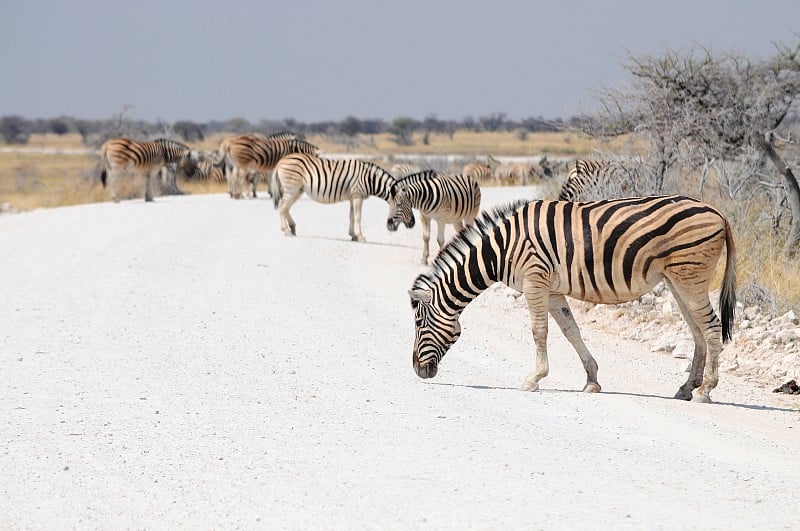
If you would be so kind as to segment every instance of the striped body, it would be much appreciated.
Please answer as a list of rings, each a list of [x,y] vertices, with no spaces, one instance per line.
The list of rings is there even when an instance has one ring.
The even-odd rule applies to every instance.
[[[612,183],[623,188],[625,184],[622,180],[628,172],[618,163],[605,160],[594,160],[578,159],[569,166],[567,177],[558,195],[558,200],[575,201],[599,185],[608,185]],[[602,194],[606,196],[616,194]]]
[[[421,172],[422,168],[414,164],[408,163],[399,163],[393,165],[390,172],[394,177],[398,180],[413,174]]]
[[[146,201],[152,201],[151,182],[152,177],[171,164],[175,164],[178,171],[188,175],[192,173],[193,156],[190,148],[178,142],[166,139],[142,142],[122,137],[109,139],[101,146],[101,159],[103,167],[101,175],[101,181],[104,187],[108,184],[114,201],[118,201],[115,184],[116,178],[123,172],[146,174],[146,184],[145,197]]]
[[[493,173],[492,169],[488,164],[478,163],[468,163],[463,168],[462,173],[467,176],[471,177],[479,182],[486,181],[493,178]]]
[[[698,401],[707,401],[718,380],[718,358],[723,342],[731,339],[735,300],[735,250],[729,223],[714,207],[697,200],[680,196],[663,196],[580,203],[546,201],[520,202],[483,214],[474,227],[467,229],[438,254],[429,273],[418,276],[410,293],[416,317],[416,335],[413,360],[418,376],[434,377],[440,360],[459,335],[458,317],[465,307],[492,283],[501,282],[523,293],[528,304],[537,351],[535,368],[525,381],[524,389],[537,390],[539,380],[548,374],[547,341],[548,311],[580,356],[587,374],[586,391],[599,391],[596,362],[586,348],[564,296],[597,303],[612,304],[635,300],[663,280],[671,290],[695,340],[695,353],[689,378],[676,394],[676,398],[690,399],[695,388]],[[720,301],[721,324],[711,305],[708,292],[714,270],[724,248],[728,251]]]
[[[423,231],[423,263],[427,263],[429,256],[430,224],[432,219],[437,222],[437,240],[440,250],[444,243],[445,224],[452,224],[457,231],[462,230],[466,224],[473,224],[480,208],[481,192],[477,180],[472,177],[464,175],[446,175],[430,170],[422,172],[413,174],[398,181],[398,186],[405,190],[413,207],[419,210],[421,224]]]
[[[219,156],[224,158],[232,170],[228,176],[229,180],[229,192],[232,198],[243,198],[243,187],[246,182],[252,186],[252,196],[256,198],[256,184],[260,178],[255,174],[260,173],[264,176],[273,170],[281,158],[292,153],[299,153],[316,154],[318,150],[316,146],[294,137],[292,133],[279,133],[272,137],[268,137],[252,134],[231,136],[222,141],[219,148]]]
[[[397,182],[391,175],[379,166],[365,161],[355,160],[337,160],[323,159],[309,154],[291,154],[283,158],[277,165],[276,173],[279,184],[276,206],[280,214],[282,231],[287,235],[294,235],[296,225],[289,211],[291,207],[303,193],[320,203],[333,203],[349,200],[351,204],[350,213],[350,236],[355,241],[365,241],[361,228],[361,212],[363,200],[371,196],[376,196],[388,202],[390,207],[390,215],[387,221],[387,229],[395,231],[401,222],[410,228],[415,222],[408,198],[395,186]]]
[[[508,182],[512,184],[518,183],[523,185],[527,185],[542,179],[543,175],[541,167],[537,164],[515,163],[502,163],[493,157],[489,156],[488,160],[491,165],[492,177],[502,182]]]

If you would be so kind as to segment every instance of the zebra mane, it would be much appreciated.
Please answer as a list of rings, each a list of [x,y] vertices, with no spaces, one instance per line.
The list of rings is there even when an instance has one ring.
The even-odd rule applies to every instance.
[[[449,272],[454,264],[463,264],[466,253],[481,240],[504,222],[521,207],[529,203],[529,199],[518,199],[507,203],[495,206],[490,210],[483,210],[473,225],[467,227],[458,234],[442,248],[431,264],[429,270],[419,275],[414,284],[413,289],[423,289],[432,284],[436,277]]]
[[[425,170],[408,175],[398,180],[398,184],[400,183],[407,184],[413,182],[417,182],[426,180],[430,179],[434,177],[440,172],[435,171],[437,170],[430,169]]]

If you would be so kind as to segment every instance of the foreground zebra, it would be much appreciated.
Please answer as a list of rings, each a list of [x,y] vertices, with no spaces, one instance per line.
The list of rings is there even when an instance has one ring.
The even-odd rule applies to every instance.
[[[141,142],[127,138],[120,137],[110,139],[101,146],[101,162],[103,167],[100,177],[103,187],[109,186],[113,201],[119,201],[116,191],[116,180],[120,172],[126,172],[142,174],[146,175],[145,201],[153,201],[150,180],[169,165],[176,164],[178,172],[190,176],[194,171],[196,156],[188,146],[176,141],[165,139]]]
[[[290,153],[299,153],[316,154],[318,150],[317,146],[296,138],[293,133],[280,133],[267,137],[254,134],[238,135],[227,137],[220,143],[217,162],[224,159],[232,170],[227,176],[229,180],[229,193],[234,199],[243,197],[242,189],[246,181],[251,186],[253,197],[257,197],[256,192],[257,184],[260,175],[264,176],[274,169],[279,160]],[[273,195],[275,190],[269,190]]]
[[[276,197],[276,206],[280,215],[281,228],[288,237],[296,234],[296,224],[289,211],[291,207],[304,192],[317,202],[330,204],[346,200],[350,200],[349,233],[353,241],[366,241],[361,229],[362,202],[370,196],[377,196],[389,203],[390,209],[387,225],[387,230],[396,231],[401,222],[411,229],[415,222],[410,202],[406,194],[396,186],[397,181],[387,172],[379,166],[365,161],[355,160],[337,160],[323,159],[307,154],[292,154],[281,159],[276,168],[276,173],[279,184]]]
[[[432,219],[437,222],[437,240],[440,250],[444,244],[445,224],[452,224],[457,231],[463,230],[465,224],[473,224],[480,208],[481,192],[478,183],[473,177],[462,175],[445,175],[432,170],[428,170],[407,176],[398,181],[398,186],[406,192],[412,206],[419,210],[423,234],[423,253],[422,262],[427,264],[429,256],[430,224]]]
[[[484,214],[443,249],[435,259],[430,271],[418,276],[409,292],[416,322],[413,365],[418,377],[435,377],[441,358],[460,336],[459,315],[470,302],[493,283],[501,282],[523,293],[528,304],[536,350],[535,368],[522,385],[524,390],[538,390],[540,380],[548,374],[547,344],[548,311],[579,355],[587,374],[586,392],[598,392],[597,363],[586,348],[565,296],[596,303],[613,304],[634,300],[663,280],[668,285],[693,335],[695,347],[689,378],[679,389],[674,398],[689,400],[696,388],[695,401],[710,402],[709,392],[718,384],[718,359],[723,343],[731,340],[735,303],[735,249],[730,226],[720,212],[704,202],[681,196],[662,196],[579,203],[546,201],[516,202]],[[721,324],[709,301],[709,286],[723,248],[728,249],[720,299]]]
[[[629,172],[618,163],[607,160],[594,160],[578,159],[569,166],[566,180],[562,186],[558,196],[558,200],[577,201],[582,194],[601,184],[606,184],[624,185],[623,179]]]

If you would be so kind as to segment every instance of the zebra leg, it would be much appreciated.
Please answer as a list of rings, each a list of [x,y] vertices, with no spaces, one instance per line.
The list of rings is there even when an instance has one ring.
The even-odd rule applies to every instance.
[[[281,228],[286,236],[292,236],[296,235],[296,224],[289,211],[291,207],[299,198],[303,192],[303,188],[299,188],[294,190],[288,189],[285,192],[278,206],[278,211],[280,216]]]
[[[707,343],[704,335],[682,297],[670,280],[665,277],[665,283],[671,291],[683,317],[690,329],[695,343],[695,347],[691,365],[690,374],[687,380],[679,389],[674,396],[674,398],[684,400],[692,400],[692,391],[700,386],[702,382],[702,377],[705,365],[707,353]]]
[[[366,242],[366,240],[361,230],[361,223],[363,200],[362,196],[355,196],[351,198],[352,218],[352,230],[351,237],[353,241]]]
[[[535,391],[539,389],[539,381],[549,373],[549,366],[547,354],[548,314],[548,307],[549,289],[543,279],[535,279],[526,277],[523,282],[523,291],[531,317],[533,335],[536,351],[536,357],[534,370],[526,378],[522,386],[522,390],[529,391]]]
[[[701,284],[702,293],[689,293],[676,279],[671,278],[675,292],[682,300],[695,324],[699,328],[701,323],[705,323],[703,334],[699,337],[695,337],[695,358],[699,354],[705,352],[704,363],[692,361],[692,373],[690,373],[690,386],[695,383],[701,370],[703,374],[702,380],[692,400],[698,402],[707,403],[711,402],[709,394],[718,385],[718,368],[719,354],[722,350],[721,335],[721,324],[710,302],[707,290],[708,282]],[[685,392],[677,398],[688,399]],[[679,392],[686,389],[686,383]],[[693,372],[699,373],[693,378]],[[692,281],[696,281],[696,277],[692,277]]]
[[[257,173],[253,173],[251,183],[252,181],[252,198],[256,199],[257,197],[256,189],[257,187],[257,183],[259,178],[259,174]]]
[[[353,241],[355,239],[354,224],[354,203],[352,197],[349,202],[350,206],[349,213],[349,235]]]
[[[601,388],[597,380],[597,374],[598,366],[595,360],[589,352],[582,339],[579,328],[576,322],[566,299],[563,295],[559,295],[551,294],[549,298],[549,312],[556,322],[564,335],[579,355],[587,375],[587,382],[582,392],[600,392]]]
[[[151,193],[152,170],[148,170],[146,175],[145,196],[145,202],[152,202],[153,200],[152,191]],[[160,169],[157,169],[156,172],[160,172]]]
[[[429,257],[430,224],[430,218],[420,213],[420,219],[422,228],[423,240],[423,251],[422,264],[427,264]]]
[[[445,240],[445,235],[444,237],[446,224],[440,220],[437,220],[437,240],[439,252],[443,248]]]
[[[116,188],[115,184],[116,180],[116,171],[109,169],[108,174],[108,185],[110,189],[111,197],[112,201],[116,203],[120,203],[120,199],[116,192]]]

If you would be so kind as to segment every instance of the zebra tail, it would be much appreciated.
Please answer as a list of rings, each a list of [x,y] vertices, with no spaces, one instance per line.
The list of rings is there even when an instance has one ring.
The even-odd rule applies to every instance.
[[[732,234],[731,228],[727,220],[725,220],[725,232],[727,252],[726,263],[720,298],[720,310],[722,325],[723,344],[731,341],[733,336],[732,328],[735,314],[736,297],[735,288],[736,277],[735,270],[735,256],[736,252]]]
[[[102,170],[100,176],[100,180],[104,189],[106,187],[107,179],[107,162],[106,147],[107,146],[103,145],[101,155],[101,160]]]

